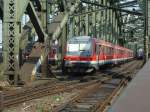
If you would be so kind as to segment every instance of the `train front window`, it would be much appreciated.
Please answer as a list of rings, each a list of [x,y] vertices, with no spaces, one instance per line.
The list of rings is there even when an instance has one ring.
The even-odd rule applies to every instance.
[[[92,47],[91,42],[85,41],[79,42],[81,41],[77,42],[72,43],[74,42],[72,42],[68,44],[67,49],[67,55],[71,55],[82,56],[91,56],[92,52],[92,48],[90,47]]]

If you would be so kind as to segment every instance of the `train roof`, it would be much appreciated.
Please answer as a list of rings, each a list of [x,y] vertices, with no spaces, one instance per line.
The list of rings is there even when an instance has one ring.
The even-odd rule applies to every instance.
[[[131,52],[133,51],[129,49],[118,45],[115,45],[111,43],[104,40],[99,39],[95,38],[93,38],[90,36],[75,36],[77,37],[70,38],[69,41],[80,41],[78,40],[83,41],[89,41],[93,40],[98,43],[105,46],[110,47],[115,47],[116,49],[130,51]]]
[[[114,45],[111,43],[104,40],[100,40],[95,38],[96,42],[97,42],[102,45],[110,47],[115,47],[116,49],[129,51],[131,52],[133,51],[129,49],[118,45]]]

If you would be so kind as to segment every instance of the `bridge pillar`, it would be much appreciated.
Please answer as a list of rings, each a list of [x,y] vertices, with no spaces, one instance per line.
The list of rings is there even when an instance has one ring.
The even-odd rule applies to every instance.
[[[109,13],[110,9],[107,9],[106,12],[106,31],[105,29],[106,33],[106,41],[109,41],[110,36],[109,33],[110,25],[109,27],[110,18],[109,20],[110,14]],[[106,1],[106,5],[109,6],[109,1]]]
[[[102,10],[101,15],[101,39],[104,40],[105,40],[105,36],[104,38],[105,34],[104,31],[105,33],[105,10],[106,9]],[[102,0],[101,3],[101,4],[105,5],[105,2],[104,4],[105,0]]]
[[[82,15],[79,15],[79,35],[83,35],[83,19]],[[81,11],[80,13],[82,13]]]
[[[73,38],[71,37],[75,36],[75,17],[73,15],[72,20],[72,35],[68,38]]]
[[[47,15],[48,17],[48,12],[49,12],[47,8],[49,7],[47,7],[48,5],[48,4],[47,0],[40,0],[41,4],[41,14],[40,19],[41,17],[41,23],[44,30],[44,31],[48,33],[47,30],[48,32],[47,26],[48,22],[47,18],[48,19]],[[42,65],[41,63],[42,77],[47,77],[48,75],[48,56],[46,56],[45,60],[44,58]],[[45,51],[48,51],[49,47],[48,49],[48,46],[45,45]],[[42,54],[44,55],[46,54]],[[41,56],[43,57],[45,56]]]
[[[118,44],[118,22],[116,12],[115,13],[115,44]]]
[[[149,56],[149,42],[150,38],[149,40],[150,36],[150,0],[145,0],[145,29],[144,42],[145,58],[144,57],[145,62],[147,62],[149,57],[148,54]]]
[[[97,34],[97,38],[100,38],[101,27],[100,29],[101,25],[101,9],[100,11],[95,13],[97,13],[96,19],[97,17],[96,21],[97,19],[96,23],[97,27],[96,25]],[[101,4],[101,0],[98,0],[98,3]],[[99,6],[96,10],[100,8]]]
[[[89,35],[89,14],[86,14],[85,21],[85,34],[88,35]],[[89,5],[87,3],[86,12],[90,11],[89,10]]]
[[[96,13],[94,11],[92,14],[92,36],[97,38],[96,35]],[[96,6],[93,6],[92,9],[95,10],[96,10]],[[95,2],[96,0],[93,1]]]
[[[61,40],[61,58],[60,58],[62,63],[63,59],[64,55],[65,57],[65,52],[67,39],[67,26],[68,25],[64,26],[62,33],[62,36],[60,40]]]
[[[112,42],[113,34],[113,30],[112,32],[113,28],[113,12],[111,8],[109,13],[110,17],[110,22],[109,27],[110,27],[109,32],[110,38],[109,36],[109,41]]]
[[[103,22],[104,20],[103,29],[104,30],[103,33],[104,31],[103,35],[103,39],[106,40],[107,39],[106,34],[107,26],[106,28],[107,20],[107,9],[105,9],[104,12],[104,18]],[[104,0],[103,5],[106,6],[107,4],[107,0]]]
[[[69,24],[67,26],[68,33],[67,37],[70,38],[72,38],[74,35],[74,22],[75,24],[74,20],[74,16],[69,19]]]
[[[19,73],[20,68],[19,65],[19,35],[21,32],[20,25],[21,27],[21,21],[22,15],[23,15],[28,3],[28,0],[21,1],[19,0],[4,0],[4,12],[3,25],[3,47],[4,65],[4,74],[9,82],[13,84],[17,84]]]
[[[75,18],[76,24],[76,30],[75,35],[78,36],[80,35],[80,16],[76,16]]]
[[[115,35],[115,27],[116,23],[115,19],[116,15],[115,17],[115,11],[113,9],[112,19],[113,17],[112,29],[112,33],[113,37],[112,40],[115,45],[116,36]]]
[[[149,51],[148,49],[149,55],[150,57],[150,0],[148,0],[148,38],[149,36],[148,40],[149,38],[148,43],[148,47]]]

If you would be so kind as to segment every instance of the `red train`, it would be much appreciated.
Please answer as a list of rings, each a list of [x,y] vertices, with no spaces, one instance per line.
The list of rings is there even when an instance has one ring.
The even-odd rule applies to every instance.
[[[55,65],[57,60],[58,60],[58,51],[56,50],[58,50],[57,46],[52,46],[48,55],[48,64]]]
[[[94,38],[89,37],[91,36],[78,36],[80,37],[75,37],[70,39],[67,43],[66,54],[64,57],[64,64],[63,71],[83,72],[88,72],[90,71],[99,69],[100,66],[107,64],[116,64],[133,58],[133,51],[129,49],[116,45],[114,45],[111,43],[101,40]]]

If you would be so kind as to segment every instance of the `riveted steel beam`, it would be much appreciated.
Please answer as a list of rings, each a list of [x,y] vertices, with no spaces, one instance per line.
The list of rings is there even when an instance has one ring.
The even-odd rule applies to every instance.
[[[69,11],[67,11],[64,13],[60,12],[62,13],[60,13],[54,18],[52,23],[50,25],[49,23],[48,30],[48,35],[45,36],[44,46],[45,46],[41,52],[42,53],[37,56],[40,57],[36,63],[35,66],[39,64],[37,63],[40,62],[42,66],[44,64],[46,59],[47,59],[48,54],[52,44],[52,40],[59,40],[60,34],[62,33],[63,29],[66,25],[69,19],[70,15],[72,15],[77,8],[78,8],[80,1],[76,1],[72,6]],[[32,75],[36,76],[35,75],[36,71],[33,67],[33,70],[31,67],[32,71]]]
[[[150,31],[149,33],[150,29],[150,15],[149,10],[150,12],[150,0],[145,0],[145,30],[144,35],[145,33],[144,38],[144,45],[145,55],[145,59],[144,57],[145,62],[147,62],[149,57],[149,51],[150,45],[149,47],[150,37]]]
[[[98,15],[99,21],[98,19],[99,28],[98,26],[99,32],[98,31],[99,35],[98,33],[99,37],[97,37],[101,39],[102,35],[102,29],[101,28],[102,22],[101,18],[102,14],[100,10]],[[102,0],[99,0],[99,4],[101,4]]]
[[[119,8],[120,6],[122,8],[131,6],[139,4],[138,3],[138,1],[136,0],[132,0],[134,1],[130,1],[123,3],[119,4]]]
[[[70,8],[70,11],[66,13],[60,24],[55,31],[52,36],[53,40],[54,39],[58,38],[61,32],[61,31],[66,24],[69,18],[69,16],[73,14],[76,9],[79,5],[80,2],[78,0],[74,5],[74,6]]]
[[[89,35],[89,14],[90,13],[86,13],[85,20],[85,29],[86,27],[85,34],[88,35]],[[87,3],[86,10],[88,12],[89,12],[89,5]]]
[[[16,0],[3,0],[3,4],[5,5],[0,4],[3,6],[3,12],[5,12],[3,16],[3,50],[3,54],[4,62],[3,60],[4,66],[4,74],[9,82],[13,84],[17,84],[19,73],[19,63],[20,65],[19,56],[19,51],[20,45],[19,43],[21,30],[20,25],[21,27],[21,20],[26,8],[29,1],[30,0],[22,0],[24,1]]]
[[[0,0],[0,19],[3,19],[3,2],[4,1]]]
[[[132,20],[124,22],[123,24],[126,24],[133,23],[139,20],[144,20],[144,18],[143,17],[139,17],[137,18],[136,18]]]
[[[137,15],[142,16],[144,14],[139,12],[127,10],[119,8],[113,6],[109,6],[101,4],[96,3],[94,2],[90,2],[86,0],[81,0],[81,2],[93,5],[101,7],[105,7],[106,8],[115,10],[128,13],[129,14]]]
[[[34,2],[37,8],[37,11],[41,11],[42,10],[42,6],[40,0],[29,0],[33,2]]]
[[[40,21],[38,17],[34,8],[33,4],[30,2],[27,7],[27,9],[26,9],[32,23],[38,36],[38,41],[40,42],[44,42],[44,40],[45,34]]]
[[[3,20],[3,11],[0,7],[0,16],[1,14],[0,19]]]
[[[19,42],[20,24],[20,17],[22,14],[21,12],[22,12],[25,4],[20,5],[20,0],[4,0],[4,12],[3,27],[3,47],[4,69],[4,73],[6,76],[7,80],[8,80],[13,84],[17,84],[19,73]],[[20,13],[19,9],[20,11],[19,7],[22,7],[21,11]]]

